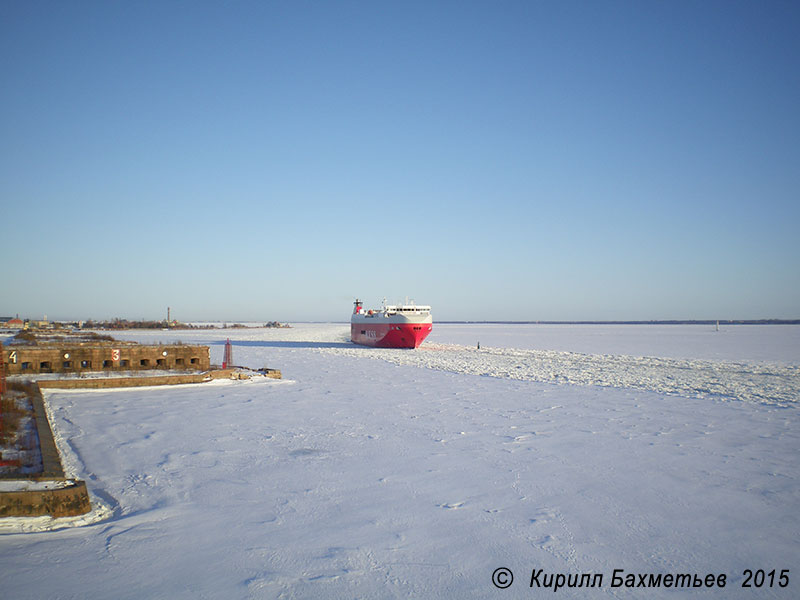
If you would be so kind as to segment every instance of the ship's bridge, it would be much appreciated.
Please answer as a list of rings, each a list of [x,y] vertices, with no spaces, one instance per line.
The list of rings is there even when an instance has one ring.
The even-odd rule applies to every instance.
[[[388,305],[384,307],[387,314],[407,314],[422,315],[429,314],[431,310],[431,306],[405,305]]]

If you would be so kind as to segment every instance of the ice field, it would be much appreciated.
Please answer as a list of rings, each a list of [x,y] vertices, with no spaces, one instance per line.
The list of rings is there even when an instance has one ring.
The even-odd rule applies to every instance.
[[[430,338],[416,351],[361,348],[348,343],[349,324],[300,324],[288,329],[120,332],[115,337],[151,343],[177,341],[211,344],[212,362],[221,362],[224,338],[231,337],[236,365],[280,368],[285,379],[116,390],[47,392],[47,400],[67,471],[88,483],[97,510],[83,520],[0,519],[0,597],[16,598],[530,598],[553,593],[552,588],[529,588],[533,569],[549,574],[603,574],[601,587],[558,589],[557,598],[642,598],[788,598],[800,595],[800,500],[799,473],[800,326],[660,326],[435,325]],[[610,586],[614,569],[637,574],[726,574],[725,589],[641,589]],[[788,587],[742,588],[745,569],[790,570]],[[501,566],[514,572],[514,585],[501,591],[492,584],[492,573]]]

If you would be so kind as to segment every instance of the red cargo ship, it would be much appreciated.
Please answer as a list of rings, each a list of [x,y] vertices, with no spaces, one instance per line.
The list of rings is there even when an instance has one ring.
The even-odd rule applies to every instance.
[[[376,311],[364,311],[361,300],[356,300],[354,311],[351,318],[351,340],[355,343],[369,346],[385,348],[417,348],[429,334],[432,329],[431,306],[420,306],[413,303],[408,303],[401,305],[385,305],[385,299],[381,309]]]

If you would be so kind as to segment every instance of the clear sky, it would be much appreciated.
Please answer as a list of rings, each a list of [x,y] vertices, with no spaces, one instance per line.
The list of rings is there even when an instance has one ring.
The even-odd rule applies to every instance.
[[[369,305],[409,297],[431,306],[437,320],[552,320],[710,318],[800,318],[800,6],[797,2],[631,1],[543,2],[0,2],[0,316],[63,319],[164,317],[167,305],[180,320],[348,320],[356,295]]]

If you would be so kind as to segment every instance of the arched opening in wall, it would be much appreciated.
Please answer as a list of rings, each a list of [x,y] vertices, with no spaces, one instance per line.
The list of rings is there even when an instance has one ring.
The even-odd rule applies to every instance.
[[[149,366],[149,359],[140,359],[139,364],[141,367],[145,367]]]
[[[52,371],[51,367],[51,363],[48,361],[41,361],[40,364],[39,368],[40,372],[50,372]]]
[[[166,360],[162,358],[163,359],[157,359],[156,364],[157,362],[157,366],[162,367],[166,367]]]
[[[81,363],[81,368],[91,368],[92,364],[90,360],[82,360]]]
[[[62,366],[64,369],[68,369],[72,368],[72,362],[70,361],[64,361]]]
[[[175,362],[176,367],[180,367],[184,366],[184,359],[182,358],[177,358],[176,357]]]
[[[103,368],[110,368],[113,366],[113,362],[110,360],[103,360]]]

